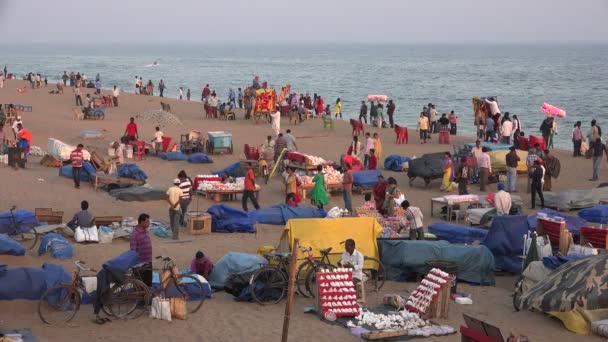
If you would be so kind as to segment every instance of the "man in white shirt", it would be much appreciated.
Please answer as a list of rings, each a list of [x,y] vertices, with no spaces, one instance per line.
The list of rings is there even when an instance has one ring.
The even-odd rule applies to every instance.
[[[116,85],[114,85],[113,92],[113,106],[116,107],[118,106],[118,97],[120,93],[119,90]]]
[[[490,111],[492,116],[497,115],[495,114],[500,114],[500,110],[497,102],[494,97],[490,97],[489,99],[485,99],[485,101],[489,106]]]
[[[15,138],[15,140],[19,131],[18,126],[19,124],[23,125],[23,123],[21,119],[21,116],[17,116],[17,119],[13,122],[12,127],[13,133],[14,131]]]
[[[512,204],[512,200],[511,196],[508,192],[504,191],[504,184],[499,182],[498,187],[499,191],[495,194],[494,199],[495,206],[498,215],[509,215],[511,208]]]
[[[513,131],[513,124],[509,118],[506,118],[504,122],[502,123],[501,127],[502,139],[502,143],[505,144],[511,144],[511,138]]]
[[[287,143],[287,151],[291,152],[296,151],[297,151],[296,138],[291,134],[291,130],[289,128],[284,136],[284,137]]]
[[[157,126],[155,129],[154,138],[152,141],[153,141],[155,147],[156,155],[158,155],[158,153],[162,151],[162,147],[163,137],[164,135],[162,131],[159,130],[161,129]]]
[[[482,153],[478,160],[478,166],[480,170],[479,177],[480,191],[485,191],[486,186],[488,182],[488,176],[492,173],[491,162],[488,152],[488,150],[486,147],[482,147]]]
[[[366,139],[365,144],[364,163],[364,167],[368,166],[371,154],[370,150],[374,149],[375,151],[375,142],[370,133],[368,131],[365,135]]]
[[[363,272],[362,272],[364,261],[364,256],[360,252],[355,249],[355,241],[352,239],[347,239],[345,242],[345,251],[342,256],[338,264],[340,267],[351,268],[353,269],[353,282],[356,284],[363,281]]]

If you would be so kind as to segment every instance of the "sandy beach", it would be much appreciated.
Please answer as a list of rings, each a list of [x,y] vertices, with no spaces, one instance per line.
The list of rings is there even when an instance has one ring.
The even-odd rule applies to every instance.
[[[272,306],[235,302],[230,294],[219,292],[205,302],[201,310],[184,321],[164,322],[141,317],[135,320],[117,321],[101,326],[91,323],[92,305],[83,306],[73,322],[73,328],[45,326],[37,316],[37,301],[0,301],[0,328],[31,328],[40,341],[67,341],[84,338],[90,341],[128,341],[138,339],[148,341],[275,341],[280,339],[285,302]],[[118,139],[124,131],[129,118],[150,109],[160,109],[160,98],[121,93],[119,100],[120,107],[107,108],[105,120],[73,121],[74,96],[69,86],[62,95],[48,94],[54,87],[27,90],[23,95],[15,90],[26,82],[9,80],[0,91],[0,103],[15,103],[32,106],[34,111],[21,115],[25,126],[33,135],[33,145],[46,150],[48,138],[56,138],[74,145],[81,143],[89,150],[96,150],[106,157],[109,143]],[[133,218],[144,212],[157,220],[168,221],[167,205],[164,201],[146,202],[117,202],[105,191],[95,192],[89,184],[83,184],[80,189],[75,189],[72,180],[58,176],[58,169],[39,165],[40,157],[29,157],[26,169],[17,170],[1,165],[0,212],[7,212],[11,205],[31,211],[38,207],[48,207],[65,212],[65,222],[79,209],[80,201],[87,200],[94,215],[120,215]],[[181,169],[185,170],[191,177],[221,169],[236,161],[244,159],[243,144],[260,145],[271,132],[270,124],[254,124],[237,111],[237,121],[205,119],[201,102],[165,99],[185,125],[162,127],[165,135],[177,140],[192,129],[203,132],[225,130],[233,134],[234,154],[214,156],[214,163],[201,165],[166,161],[151,156],[142,161],[135,161],[148,175],[148,185],[166,189]],[[457,328],[463,323],[462,312],[483,319],[500,327],[502,332],[527,335],[531,341],[600,341],[600,337],[576,335],[563,328],[560,322],[540,313],[514,312],[511,295],[516,276],[497,276],[497,286],[487,287],[459,284],[461,292],[471,293],[474,304],[469,306],[451,305],[449,319],[437,321]],[[283,226],[257,225],[257,234],[215,234],[203,236],[181,235],[181,239],[193,241],[179,244],[169,244],[167,239],[152,237],[154,255],[170,255],[182,268],[188,265],[195,252],[200,249],[215,262],[228,252],[255,253],[260,245],[277,245]],[[334,131],[324,131],[321,119],[315,119],[291,126],[287,118],[282,118],[282,132],[289,128],[296,137],[299,151],[336,161],[345,153],[351,140],[351,128],[347,120],[336,122]],[[75,256],[73,260],[57,260],[48,255],[40,257],[29,251],[25,257],[0,256],[0,265],[40,267],[45,261],[60,264],[71,272],[74,260],[86,260],[92,267],[99,268],[104,261],[128,249],[128,241],[116,240],[111,244],[73,245]],[[303,313],[304,308],[313,305],[313,301],[296,297],[290,328],[290,341],[361,341],[343,328],[321,322],[315,315]],[[573,158],[570,151],[557,151],[553,153],[561,160],[561,176],[553,182],[553,191],[573,189],[591,189],[608,177],[608,166],[602,162],[599,182],[590,182],[592,167],[590,160]],[[383,142],[383,157],[394,154],[416,156],[431,152],[452,151],[452,145],[438,145],[436,134],[429,144],[419,144],[414,122],[396,122],[409,127],[409,144],[396,145],[394,130],[369,128],[370,132],[378,132]],[[425,217],[424,226],[430,225],[430,199],[440,194],[439,188],[440,180],[434,180],[427,189],[419,178],[410,188],[406,175],[382,169],[383,158],[379,162],[383,175],[397,178],[399,187],[412,204],[421,208]],[[284,186],[279,176],[264,185],[261,179],[260,206],[267,207],[284,202]],[[383,295],[413,290],[415,283],[387,282],[382,291],[369,297],[367,305],[380,304]],[[149,141],[153,138],[154,123],[138,120],[140,139]],[[526,183],[524,177],[519,177],[517,187],[526,213],[530,213],[530,197],[525,192]],[[191,210],[205,210],[214,203],[204,197],[192,201]],[[103,132],[103,138],[86,140],[78,137],[81,130],[95,130]],[[472,112],[460,114],[460,125],[473,125]],[[460,341],[459,333],[447,337],[426,339],[430,341]],[[342,196],[333,195],[329,207],[343,206]],[[352,195],[355,207],[365,202],[362,195]],[[472,142],[474,138],[458,136],[452,143]],[[471,184],[468,191],[479,194],[479,187]],[[228,203],[240,209],[240,201]],[[83,97],[94,90],[85,88]],[[5,134],[11,135],[10,128],[5,128]],[[497,191],[494,183],[489,191]]]

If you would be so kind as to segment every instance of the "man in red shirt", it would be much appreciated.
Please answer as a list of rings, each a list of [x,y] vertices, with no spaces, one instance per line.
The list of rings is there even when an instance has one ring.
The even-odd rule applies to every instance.
[[[76,149],[70,153],[70,157],[72,169],[73,178],[76,189],[80,187],[80,180],[81,172],[83,164],[83,144],[78,144]]]
[[[130,122],[126,127],[126,129],[124,135],[130,141],[138,140],[138,129],[133,117],[130,118]]]
[[[255,176],[254,172],[252,168],[252,163],[248,161],[247,166],[248,170],[245,177],[244,186],[244,191],[242,197],[242,206],[244,211],[248,211],[247,204],[247,199],[250,198],[256,210],[260,208],[254,193],[256,189],[255,182]]]

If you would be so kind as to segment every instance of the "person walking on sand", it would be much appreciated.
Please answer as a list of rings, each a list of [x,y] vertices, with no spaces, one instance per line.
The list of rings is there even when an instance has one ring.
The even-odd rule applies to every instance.
[[[492,171],[491,162],[487,147],[483,147],[482,152],[478,159],[479,177],[480,191],[485,191],[487,186],[488,178]]]
[[[541,208],[545,207],[544,203],[544,199],[542,187],[543,180],[544,176],[544,172],[541,166],[540,160],[535,160],[531,177],[531,209],[535,208],[536,193],[538,195],[541,201]]]
[[[179,87],[179,99],[182,100],[183,98],[183,88],[181,87]]]
[[[161,131],[159,126],[158,125],[155,129],[154,137],[152,141],[154,145],[155,153],[157,156],[161,151],[162,153],[162,145],[164,133]]]
[[[237,95],[238,103],[238,108],[241,109],[243,108],[243,100],[244,96],[241,88],[239,86]]]
[[[602,143],[601,138],[597,137],[595,141],[591,146],[593,167],[593,173],[592,177],[589,181],[596,181],[599,179],[598,174],[599,168],[603,156],[605,153],[608,159],[608,150],[604,144]]]
[[[256,187],[255,182],[255,175],[252,166],[252,162],[247,162],[247,172],[245,176],[244,185],[244,191],[242,197],[242,207],[244,211],[248,211],[247,203],[250,199],[256,210],[258,210],[260,207],[257,201],[255,194]]]
[[[341,100],[339,97],[336,101],[334,111],[336,119],[337,118],[340,117],[338,118],[342,119],[342,105]]]
[[[543,120],[543,121],[540,127],[540,131],[542,135],[546,147],[548,147],[554,118],[552,117],[548,117]]]
[[[72,169],[72,174],[74,182],[75,188],[80,189],[80,180],[82,171],[83,163],[83,144],[78,144],[76,149],[70,153],[70,158]]]
[[[467,186],[469,181],[470,175],[470,170],[467,164],[467,157],[461,157],[460,164],[457,171],[455,175],[458,185],[458,195],[468,195],[468,191]]]
[[[573,153],[573,157],[578,157],[582,156],[581,151],[582,142],[585,141],[585,137],[584,137],[581,129],[581,125],[582,125],[581,121],[577,121],[574,125],[573,131],[572,131]]]
[[[179,178],[173,180],[173,185],[167,190],[166,195],[167,195],[166,200],[169,205],[169,217],[170,225],[172,232],[172,240],[179,240],[179,225],[181,213],[181,209],[180,202],[182,194],[182,191],[179,186],[181,182]]]
[[[82,106],[82,102],[81,91],[79,87],[75,87],[74,90],[76,106]]]
[[[511,143],[511,138],[513,131],[513,124],[510,119],[510,118],[506,117],[506,119],[502,124],[500,129],[502,134],[502,143],[510,145]]]
[[[187,101],[190,101],[191,99],[191,91],[188,87],[186,95],[187,99]]]
[[[192,180],[188,176],[184,170],[182,170],[178,173],[178,177],[180,181],[179,187],[182,192],[180,199],[180,205],[181,209],[180,222],[181,226],[185,227],[186,225],[185,217],[188,211],[188,208],[192,200]]]
[[[346,163],[344,166],[344,171],[342,184],[343,186],[343,198],[345,207],[348,211],[351,216],[353,211],[352,206],[352,193],[353,177],[350,163]]]
[[[544,152],[543,162],[545,169],[543,191],[552,191],[552,183],[551,178],[558,178],[561,170],[561,165],[559,159],[552,154],[550,152],[547,148]]]
[[[118,107],[118,98],[120,93],[119,90],[116,85],[115,86],[114,84],[112,97],[113,101],[113,105],[114,107]]]
[[[420,115],[418,122],[418,129],[420,133],[420,142],[421,144],[425,144],[428,137],[429,125],[430,125],[428,117],[426,116],[424,112],[421,112]]]
[[[325,181],[324,176],[322,172],[323,168],[322,165],[317,165],[317,174],[313,177],[312,182],[314,183],[314,187],[311,193],[311,204],[316,205],[318,209],[323,209],[324,206],[328,204],[328,199],[327,192],[325,188]]]
[[[393,119],[395,108],[396,110],[396,106],[393,101],[394,100],[389,100],[389,102],[387,106],[387,114],[389,121],[390,128],[394,128],[394,117]]]
[[[361,122],[365,122],[366,125],[367,123],[367,111],[368,109],[366,104],[365,101],[361,101],[361,105],[360,109],[359,120]]]

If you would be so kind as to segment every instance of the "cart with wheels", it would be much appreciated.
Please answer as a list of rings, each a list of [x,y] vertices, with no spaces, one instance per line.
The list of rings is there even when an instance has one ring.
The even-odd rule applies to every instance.
[[[205,149],[208,154],[217,154],[226,153],[233,154],[233,149],[232,134],[228,132],[222,131],[217,131],[215,132],[208,132],[208,138],[205,143]]]

